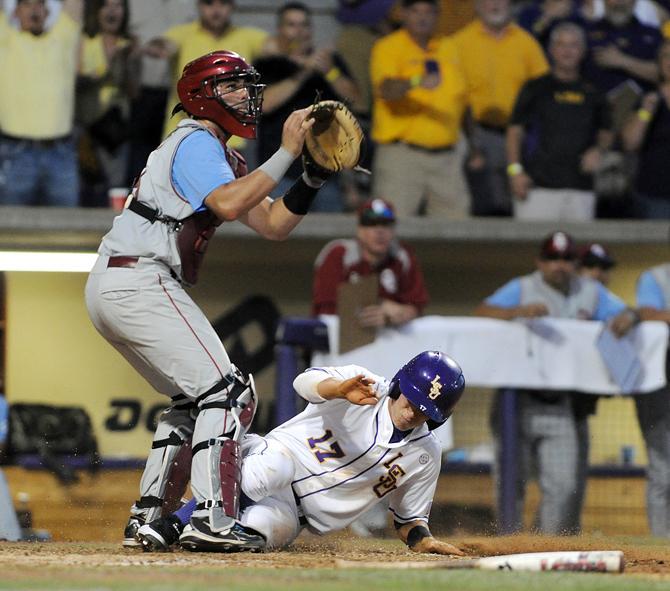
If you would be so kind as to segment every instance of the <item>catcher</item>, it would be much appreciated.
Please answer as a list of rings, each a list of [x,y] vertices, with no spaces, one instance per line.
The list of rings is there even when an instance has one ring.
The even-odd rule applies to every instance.
[[[465,383],[461,369],[455,361],[439,351],[424,351],[405,364],[390,381],[358,365],[309,368],[294,380],[295,390],[308,402],[306,410],[264,436],[250,435],[244,438],[241,485],[244,501],[241,517],[243,525],[262,534],[269,549],[286,547],[295,539],[303,528],[320,535],[344,529],[367,510],[387,500],[399,538],[414,552],[463,555],[462,551],[450,544],[433,537],[428,527],[428,519],[440,470],[441,449],[431,430],[445,422],[463,394]],[[173,515],[158,519],[140,528],[139,535],[146,550],[165,550],[178,541],[187,550],[207,550],[207,539],[187,521],[195,502],[191,501]]]
[[[254,139],[262,102],[262,89],[256,71],[236,53],[218,50],[186,64],[177,86],[180,102],[174,109],[191,115],[151,154],[122,211],[102,240],[97,260],[86,284],[86,304],[94,326],[156,390],[170,398],[170,405],[160,418],[140,486],[140,498],[133,504],[124,535],[124,546],[138,545],[135,536],[140,526],[160,515],[166,505],[168,482],[188,480],[189,474],[174,474],[186,464],[177,460],[183,447],[192,441],[191,488],[197,504],[191,520],[192,529],[207,540],[207,548],[256,548],[265,544],[263,537],[238,523],[239,442],[253,419],[256,401],[253,379],[236,369],[208,319],[184,290],[198,281],[200,266],[214,232],[223,221],[239,220],[266,239],[284,240],[307,213],[318,190],[329,175],[329,162],[313,163],[308,152],[304,157],[305,172],[281,198],[274,201],[266,197],[296,158],[300,157],[307,134],[321,119],[321,110],[309,108],[293,112],[285,121],[279,150],[250,175],[241,156],[225,144],[232,135]],[[325,129],[319,133],[319,139],[329,137]],[[338,162],[352,162],[337,154]]]

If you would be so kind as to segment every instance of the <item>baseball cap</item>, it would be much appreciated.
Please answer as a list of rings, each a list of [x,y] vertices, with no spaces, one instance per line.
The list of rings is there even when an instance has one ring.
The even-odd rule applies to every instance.
[[[359,224],[364,226],[383,225],[391,225],[395,223],[396,219],[395,212],[392,204],[384,199],[380,198],[374,198],[363,203],[358,210],[359,220]]]
[[[557,231],[546,237],[542,243],[540,251],[539,258],[545,260],[574,260],[578,257],[574,241],[570,235],[561,231]]]
[[[604,246],[599,243],[590,243],[585,246],[582,249],[579,256],[580,264],[585,267],[598,267],[607,270],[616,265],[616,260],[612,257]]]

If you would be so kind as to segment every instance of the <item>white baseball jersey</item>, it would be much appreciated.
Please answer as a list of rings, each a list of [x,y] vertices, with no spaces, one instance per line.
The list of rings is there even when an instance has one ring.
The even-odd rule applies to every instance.
[[[312,531],[322,534],[345,528],[364,512],[384,498],[388,498],[395,522],[404,523],[420,519],[427,522],[440,470],[441,454],[439,445],[425,424],[407,433],[402,440],[390,444],[394,429],[389,412],[389,381],[360,366],[311,368],[296,378],[294,385],[299,394],[310,403],[303,412],[270,432],[265,438],[277,440],[289,450],[296,467],[292,488],[301,511]],[[346,379],[362,374],[374,380],[379,402],[375,405],[355,405],[346,400],[324,400],[316,392],[316,383],[329,378]]]

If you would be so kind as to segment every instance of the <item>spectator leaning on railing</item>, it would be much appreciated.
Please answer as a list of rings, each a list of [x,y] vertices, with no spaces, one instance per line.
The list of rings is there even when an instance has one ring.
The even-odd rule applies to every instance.
[[[77,157],[72,134],[77,56],[82,16],[82,0],[63,0],[63,7],[53,27],[45,29],[48,12],[45,0],[19,0],[14,11],[20,28],[12,27],[4,10],[4,1],[0,0],[0,53],[2,60],[0,71],[0,180],[0,205],[47,205],[78,206],[79,190]]]
[[[616,261],[602,244],[592,241],[581,248],[577,259],[579,276],[596,281],[608,288],[610,280],[610,271],[616,265]],[[581,506],[585,490],[588,472],[588,461],[579,462],[578,469],[582,471],[578,474],[578,499]],[[599,395],[583,393],[578,400],[582,403],[582,409],[590,414],[595,414]],[[589,438],[580,438],[579,457],[588,459],[590,444]],[[637,323],[639,316],[632,317]],[[636,314],[636,312],[628,312],[628,314]],[[591,404],[591,408],[586,407]]]
[[[597,281],[608,287],[610,279],[610,270],[616,265],[616,261],[602,244],[595,242],[591,242],[581,249],[578,261],[579,263],[579,273],[583,276]]]
[[[670,538],[670,388],[666,386],[658,391],[635,396],[635,400],[639,424],[644,438],[648,457],[647,478],[647,514],[651,533],[656,536]],[[636,291],[638,311],[642,320],[652,320],[670,323],[670,264],[665,263],[644,271],[639,278]]]
[[[592,401],[584,399],[589,396],[570,392],[546,390],[521,390],[517,397],[519,469],[516,485],[517,517],[522,515],[526,484],[532,476],[531,468],[535,467],[542,496],[536,521],[538,531],[549,534],[574,534],[579,532],[588,459],[584,451],[588,449],[588,415],[592,407]],[[552,317],[607,321],[615,334],[620,336],[631,330],[638,318],[623,302],[600,283],[578,276],[576,272],[576,249],[572,238],[564,232],[554,232],[543,241],[536,263],[537,272],[509,281],[475,309],[475,315],[507,320],[525,318]],[[500,424],[498,400],[492,410],[492,426],[497,446],[495,470],[500,475]],[[516,527],[521,527],[520,518]]]

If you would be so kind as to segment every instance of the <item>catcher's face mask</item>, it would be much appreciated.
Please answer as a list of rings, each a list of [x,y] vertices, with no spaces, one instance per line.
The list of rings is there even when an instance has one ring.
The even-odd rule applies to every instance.
[[[256,126],[262,111],[262,105],[263,85],[257,84],[258,75],[253,71],[244,75],[232,77],[216,76],[209,80],[203,82],[206,97],[214,99],[235,118],[243,124]]]
[[[212,121],[229,134],[251,139],[256,138],[256,129],[262,110],[262,97],[263,85],[258,84],[259,74],[237,53],[226,51],[216,51],[196,59],[185,66],[181,77],[177,85],[177,90],[183,109],[192,116]]]

